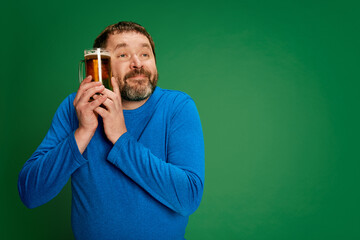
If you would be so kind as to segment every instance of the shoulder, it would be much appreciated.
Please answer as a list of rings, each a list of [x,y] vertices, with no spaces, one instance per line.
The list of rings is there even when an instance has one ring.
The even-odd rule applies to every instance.
[[[59,109],[65,110],[69,111],[69,110],[73,109],[73,102],[75,98],[76,94],[76,92],[74,93],[72,93],[67,96],[61,103],[59,107]]]
[[[76,94],[77,93],[72,93],[66,97],[60,104],[55,114],[55,118],[62,120],[67,119],[70,121],[72,121],[74,120],[74,116],[76,116],[75,108],[74,107],[73,102],[75,98]]]
[[[72,93],[66,97],[65,98],[60,104],[57,109],[53,117],[51,127],[53,131],[61,131],[58,129],[67,129],[74,130],[77,125],[77,118],[75,109],[73,103],[76,93]]]
[[[158,89],[161,93],[160,102],[159,102],[161,106],[167,110],[167,111],[171,116],[172,119],[176,116],[180,116],[180,115],[192,113],[197,114],[197,109],[194,101],[187,93],[180,91],[176,90]]]
[[[193,99],[186,93],[181,91],[175,90],[171,90],[158,88],[160,89],[158,89],[160,92],[163,105],[164,103],[176,108],[177,107],[179,107],[189,102],[193,102]]]

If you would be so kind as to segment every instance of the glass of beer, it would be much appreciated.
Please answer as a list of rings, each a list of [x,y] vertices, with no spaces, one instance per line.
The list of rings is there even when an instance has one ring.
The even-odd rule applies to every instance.
[[[102,83],[108,89],[112,90],[111,79],[112,74],[111,73],[111,56],[109,52],[104,49],[100,48],[90,49],[84,50],[84,60],[79,61],[79,82],[81,83],[84,78],[90,75],[92,76],[92,81],[98,81]],[[84,67],[83,66],[85,63],[85,72],[86,76],[84,77],[83,71]]]

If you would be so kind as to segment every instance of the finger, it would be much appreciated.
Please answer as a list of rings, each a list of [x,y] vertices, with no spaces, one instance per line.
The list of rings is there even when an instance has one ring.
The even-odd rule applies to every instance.
[[[115,94],[116,98],[113,99],[117,105],[118,107],[119,105],[122,110],[122,102],[120,90],[119,82],[117,78],[113,77],[112,76],[111,82],[112,80],[113,90]]]
[[[102,103],[109,112],[111,112],[112,108],[113,110],[114,103],[108,96],[107,99]]]
[[[80,102],[85,103],[89,102],[92,96],[93,96],[97,93],[101,93],[104,89],[105,87],[102,85],[98,86],[96,86],[89,89],[81,95],[78,101],[80,104]]]
[[[79,90],[77,91],[86,91],[86,89],[88,89],[90,85],[90,84],[93,85],[95,84],[91,84],[91,83],[95,83],[96,82],[92,82],[92,76],[90,75],[86,77],[81,83],[79,87]]]
[[[92,76],[90,75],[88,76],[84,79],[83,80],[80,85],[90,82],[91,82],[92,78]]]
[[[100,86],[102,84],[99,82],[91,82],[92,76],[91,78],[91,75],[84,79],[84,80],[80,85],[75,98],[74,101],[74,103],[79,101],[79,100],[84,93],[85,92],[89,89],[96,86]]]
[[[79,88],[86,85],[90,84],[95,85],[93,84],[98,85],[102,84],[101,82],[97,81],[93,81],[93,79],[91,75],[88,76],[88,77],[84,79],[80,85],[80,86]]]
[[[89,81],[91,82],[86,82],[79,87],[79,91],[83,91],[84,92],[88,90],[88,89],[93,87],[102,85],[102,83],[97,81]]]
[[[101,107],[96,107],[94,110],[94,112],[98,113],[101,117],[105,118],[106,117],[108,113],[107,110]]]
[[[116,96],[116,94],[112,91],[106,88],[105,88],[103,92],[101,93],[104,94],[108,95],[108,99],[109,98],[113,100]]]
[[[100,97],[93,101],[89,103],[89,110],[93,111],[94,110],[102,104],[107,100],[107,96],[105,95],[101,95]]]
[[[80,84],[76,95],[73,103],[74,105],[75,106],[83,92],[82,88],[84,85],[85,84],[89,82],[91,82],[92,76],[90,75],[88,76],[84,79],[83,80]]]
[[[120,96],[120,93],[119,84],[116,78],[114,76],[113,78],[112,76],[111,81],[113,88],[113,90],[116,95]]]
[[[101,94],[96,94],[91,97],[95,100],[102,96]]]

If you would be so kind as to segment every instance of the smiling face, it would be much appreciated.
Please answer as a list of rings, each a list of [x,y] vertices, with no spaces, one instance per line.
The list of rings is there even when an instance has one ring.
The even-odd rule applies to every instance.
[[[154,55],[149,41],[147,37],[137,32],[124,32],[116,34],[110,34],[107,40],[106,50],[108,50],[111,54],[112,75],[119,81],[121,95],[123,99],[130,101],[141,101],[148,98],[154,90],[157,84],[158,76]]]

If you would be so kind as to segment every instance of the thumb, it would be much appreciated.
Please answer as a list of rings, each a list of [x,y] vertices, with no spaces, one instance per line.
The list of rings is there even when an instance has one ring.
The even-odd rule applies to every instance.
[[[119,96],[120,96],[120,92],[118,80],[114,77],[112,77],[111,80],[112,85],[113,89],[113,92]]]

